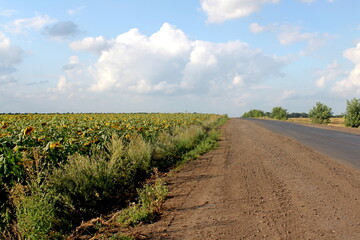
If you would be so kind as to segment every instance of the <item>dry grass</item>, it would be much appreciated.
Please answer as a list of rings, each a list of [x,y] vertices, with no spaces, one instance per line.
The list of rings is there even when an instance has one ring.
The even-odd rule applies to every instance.
[[[330,124],[329,122],[328,126],[345,127],[344,123],[345,119],[343,118],[330,118]],[[311,120],[308,118],[290,118],[287,120],[292,122],[299,123],[307,123],[311,124]]]

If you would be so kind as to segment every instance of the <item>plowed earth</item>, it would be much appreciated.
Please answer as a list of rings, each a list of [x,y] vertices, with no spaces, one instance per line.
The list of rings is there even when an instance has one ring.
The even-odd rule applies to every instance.
[[[170,191],[169,199],[165,202],[163,215],[160,220],[153,224],[141,226],[133,229],[139,238],[156,239],[288,239],[327,239],[356,240],[360,239],[360,172],[350,167],[341,164],[330,158],[301,145],[295,141],[283,136],[275,134],[252,122],[239,119],[231,119],[223,128],[223,137],[219,148],[188,164],[181,170],[168,179]]]

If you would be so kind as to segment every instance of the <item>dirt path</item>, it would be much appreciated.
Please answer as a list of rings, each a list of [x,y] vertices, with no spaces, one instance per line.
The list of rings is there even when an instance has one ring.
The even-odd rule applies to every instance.
[[[273,133],[249,121],[237,119],[232,119],[224,127],[224,137],[220,144],[220,148],[207,154],[198,160],[191,162],[187,166],[170,178],[170,186],[171,194],[165,205],[165,211],[160,221],[150,225],[145,225],[136,229],[141,236],[153,239],[309,239],[337,239],[356,240],[360,239],[360,172],[351,168],[341,165],[334,161],[305,147],[290,139]]]

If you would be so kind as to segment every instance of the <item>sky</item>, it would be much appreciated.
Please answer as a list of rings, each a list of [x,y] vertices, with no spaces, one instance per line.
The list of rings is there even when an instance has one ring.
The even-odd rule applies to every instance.
[[[251,109],[270,111],[276,106],[282,106],[290,112],[307,112],[319,101],[331,107],[336,115],[345,112],[347,100],[360,96],[360,1],[356,0],[130,0],[92,0],[33,1],[19,0],[6,1],[0,0],[0,112],[6,113],[29,112],[47,113],[58,112],[191,112],[227,114],[231,116],[239,116]]]

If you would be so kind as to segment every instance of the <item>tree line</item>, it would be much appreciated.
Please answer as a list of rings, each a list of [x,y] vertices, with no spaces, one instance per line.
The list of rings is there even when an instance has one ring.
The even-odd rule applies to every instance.
[[[273,108],[271,112],[266,112],[257,109],[253,109],[247,112],[242,115],[243,118],[256,118],[267,117],[278,120],[286,120],[289,118],[311,118],[312,123],[319,124],[326,124],[330,123],[330,117],[344,117],[345,121],[344,123],[346,127],[350,127],[357,128],[360,126],[360,99],[355,98],[351,100],[347,100],[347,104],[346,111],[343,115],[333,115],[332,108],[318,101],[315,106],[309,110],[309,113],[288,113],[287,110],[279,106]]]

